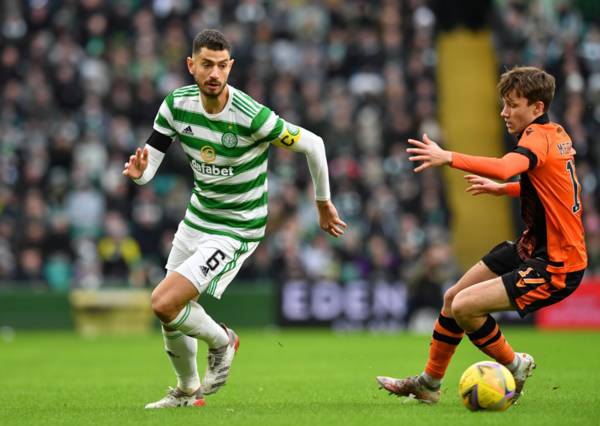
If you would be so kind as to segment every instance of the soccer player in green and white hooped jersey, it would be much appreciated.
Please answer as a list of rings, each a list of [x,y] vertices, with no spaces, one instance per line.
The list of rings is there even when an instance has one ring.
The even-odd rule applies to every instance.
[[[154,123],[154,130],[143,149],[138,148],[125,164],[123,174],[143,185],[152,179],[173,139],[178,138],[194,173],[194,188],[184,219],[179,225],[166,266],[167,275],[152,292],[152,309],[161,321],[165,347],[177,376],[177,386],[160,400],[147,404],[145,408],[157,408],[204,405],[204,395],[215,393],[227,380],[233,359],[239,345],[239,338],[232,330],[215,322],[196,300],[204,291],[218,299],[264,236],[267,214],[267,161],[270,144],[305,154],[314,186],[320,227],[334,237],[342,236],[346,227],[330,200],[328,172],[323,140],[309,131],[288,123],[244,93],[226,83],[233,64],[230,45],[221,32],[214,30],[204,30],[195,37],[191,57],[186,58],[188,69],[197,84],[179,88],[170,93],[162,103]],[[208,344],[208,365],[201,383],[196,364],[197,338]]]

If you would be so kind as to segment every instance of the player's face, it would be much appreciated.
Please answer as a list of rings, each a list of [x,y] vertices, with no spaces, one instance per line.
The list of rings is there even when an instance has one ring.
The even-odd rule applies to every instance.
[[[544,104],[540,101],[537,101],[531,104],[529,102],[525,97],[517,95],[515,90],[513,90],[503,99],[504,105],[500,116],[504,119],[508,132],[511,134],[519,134],[539,116],[543,113]]]
[[[217,98],[223,91],[226,86],[229,74],[231,70],[234,60],[230,58],[230,52],[226,50],[221,50],[217,51],[202,47],[200,51],[187,58],[187,63],[189,72],[194,78],[202,94],[210,98]]]

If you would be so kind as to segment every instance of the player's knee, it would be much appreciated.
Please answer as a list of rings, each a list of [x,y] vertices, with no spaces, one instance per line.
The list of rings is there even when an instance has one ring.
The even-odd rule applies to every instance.
[[[452,314],[452,308],[453,301],[457,293],[453,286],[444,293],[443,304],[443,310],[448,314]]]
[[[175,305],[169,298],[164,296],[164,295],[154,291],[151,297],[151,307],[156,316],[164,322],[168,322],[172,320],[177,314]]]
[[[468,318],[471,313],[471,304],[468,297],[463,296],[460,292],[454,296],[450,306],[451,306],[451,311],[454,318],[459,322],[464,319]]]

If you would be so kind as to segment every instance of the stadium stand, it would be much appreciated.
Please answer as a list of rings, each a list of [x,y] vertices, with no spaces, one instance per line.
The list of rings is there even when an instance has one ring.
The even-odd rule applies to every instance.
[[[449,242],[450,215],[442,176],[433,171],[415,176],[405,154],[406,138],[427,132],[435,139],[444,139],[437,117],[436,66],[436,17],[432,3],[422,0],[264,2],[251,0],[135,0],[27,1],[2,1],[0,37],[0,287],[48,288],[59,291],[119,285],[147,288],[160,280],[171,240],[188,200],[192,179],[181,150],[173,146],[153,183],[139,188],[120,175],[127,156],[149,136],[154,116],[164,96],[175,87],[191,83],[184,64],[193,35],[205,27],[221,28],[232,42],[236,62],[229,81],[282,116],[323,136],[329,156],[333,198],[349,228],[346,238],[333,242],[318,232],[305,159],[283,150],[272,149],[270,163],[270,215],[266,239],[239,275],[241,281],[327,278],[343,282],[355,279],[407,281],[411,311],[424,305],[440,306],[441,290],[461,272]],[[583,187],[591,272],[600,273],[600,174],[600,25],[587,20],[574,2],[498,1],[492,19],[500,71],[515,64],[541,65],[557,77],[558,93],[551,113],[574,138]]]

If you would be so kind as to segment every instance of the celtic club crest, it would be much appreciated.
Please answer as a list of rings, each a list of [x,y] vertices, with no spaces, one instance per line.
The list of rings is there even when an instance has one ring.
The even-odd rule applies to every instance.
[[[222,139],[221,140],[223,145],[228,148],[233,148],[237,145],[238,141],[238,140],[237,136],[233,133],[227,132],[222,135]]]
[[[286,126],[289,133],[293,136],[299,135],[298,134],[300,130],[299,127],[296,126],[290,123],[286,123]]]

